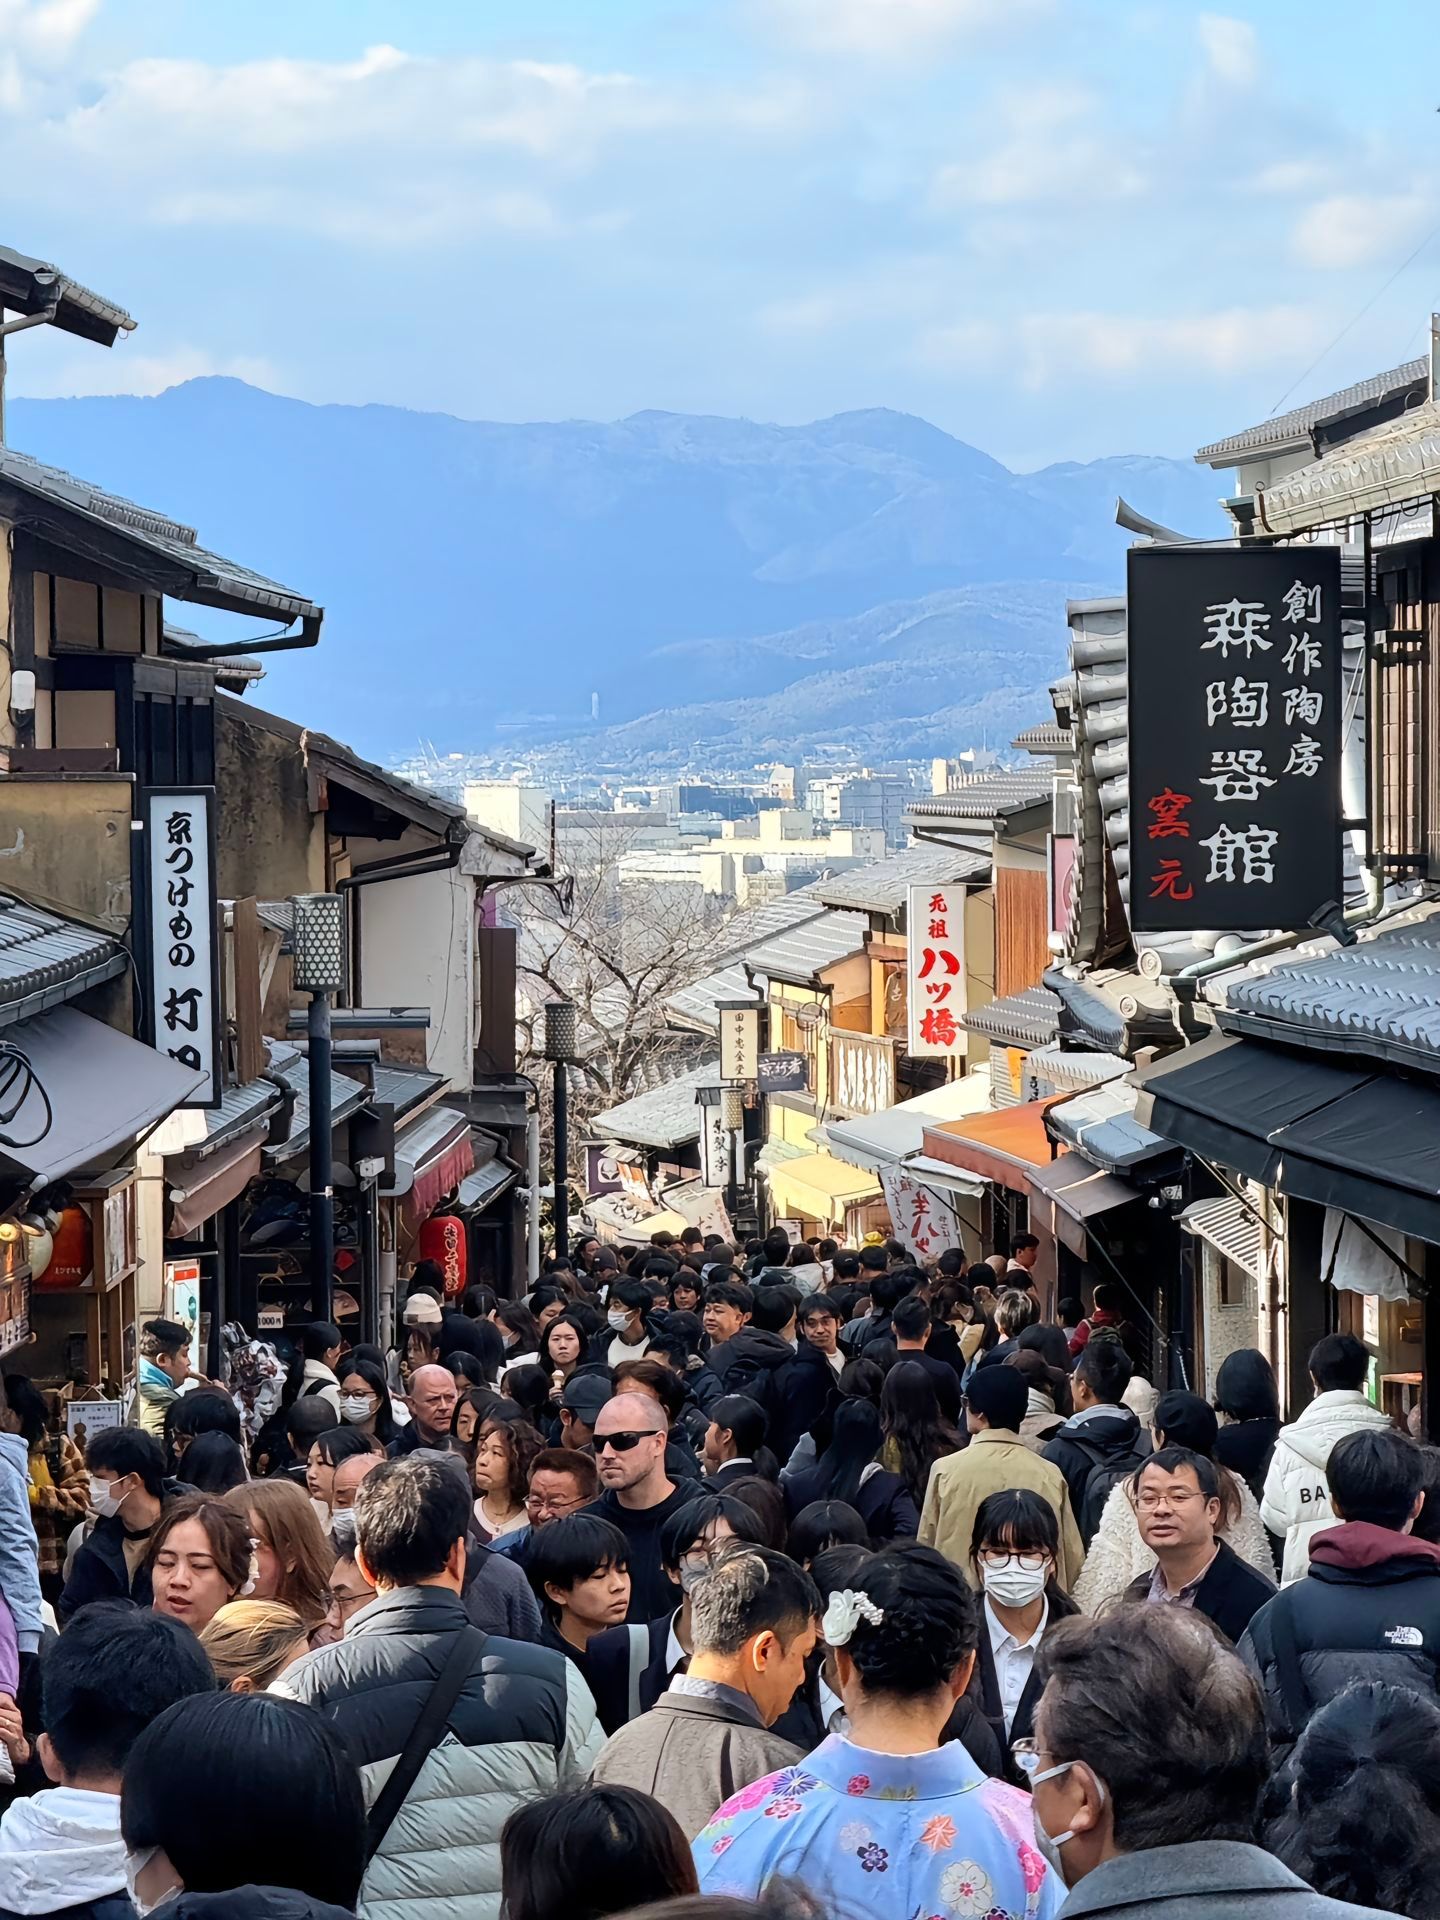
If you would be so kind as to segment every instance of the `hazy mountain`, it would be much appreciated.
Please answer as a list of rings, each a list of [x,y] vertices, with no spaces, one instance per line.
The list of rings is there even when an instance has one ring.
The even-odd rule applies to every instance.
[[[1132,456],[1015,475],[987,455],[914,417],[873,409],[793,428],[648,411],[615,423],[492,424],[378,406],[311,406],[225,379],[198,379],[157,396],[11,402],[11,443],[198,527],[204,543],[317,598],[328,610],[319,652],[271,658],[261,698],[377,754],[408,749],[422,732],[444,750],[583,727],[596,691],[607,723],[693,707],[727,729],[787,727],[803,711],[825,728],[865,729],[902,693],[912,715],[972,706],[1042,686],[1058,664],[1062,587],[1036,601],[1038,582],[1122,583],[1124,540],[1112,523],[1115,493],[1188,532],[1219,532],[1215,476],[1188,463]],[[203,614],[191,623],[244,638],[238,623]]]

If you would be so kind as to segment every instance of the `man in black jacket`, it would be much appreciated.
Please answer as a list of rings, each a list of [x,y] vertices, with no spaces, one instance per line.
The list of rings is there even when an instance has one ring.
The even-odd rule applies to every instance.
[[[193,1489],[164,1475],[164,1453],[157,1439],[137,1427],[121,1426],[96,1432],[85,1450],[91,1485],[91,1503],[99,1516],[87,1538],[78,1549],[56,1609],[62,1625],[83,1605],[99,1599],[131,1599],[140,1607],[151,1605],[151,1580],[147,1562],[148,1542],[166,1503]]]
[[[1127,1599],[1141,1603],[1179,1605],[1205,1615],[1233,1643],[1243,1635],[1253,1616],[1275,1596],[1274,1583],[1238,1557],[1217,1534],[1222,1514],[1219,1481],[1212,1461],[1178,1445],[1154,1453],[1139,1472],[1134,1498],[1141,1541],[1157,1556],[1153,1572],[1139,1576],[1127,1590]]]
[[[1390,1429],[1366,1428],[1342,1438],[1329,1453],[1327,1472],[1332,1506],[1341,1524],[1318,1533],[1311,1539],[1309,1574],[1284,1588],[1253,1620],[1238,1651],[1262,1683],[1272,1744],[1283,1753],[1297,1739],[1311,1715],[1354,1681],[1376,1681],[1413,1689],[1433,1700],[1440,1680],[1440,1547],[1414,1537],[1411,1530],[1424,1502],[1422,1453],[1406,1436]]]
[[[388,1461],[364,1480],[356,1499],[357,1563],[378,1597],[349,1620],[343,1640],[303,1656],[271,1689],[312,1706],[328,1719],[361,1771],[368,1806],[373,1805],[400,1756],[462,1632],[475,1635],[474,1655],[435,1742],[366,1870],[360,1903],[371,1920],[399,1920],[422,1904],[431,1913],[465,1914],[468,1920],[498,1920],[500,1904],[499,1835],[507,1815],[540,1794],[585,1784],[602,1741],[589,1692],[573,1665],[556,1651],[478,1632],[468,1622],[461,1596],[471,1504],[468,1489],[445,1461],[421,1456]]]
[[[829,1388],[819,1369],[797,1363],[796,1320],[799,1298],[793,1288],[781,1285],[755,1287],[751,1323],[708,1354],[702,1373],[714,1376],[723,1395],[741,1394],[758,1402],[766,1416],[769,1446],[783,1466],[802,1433],[806,1432],[824,1409]],[[700,1393],[701,1402],[707,1407],[719,1395]]]
[[[1043,1450],[1043,1457],[1060,1468],[1069,1490],[1071,1505],[1087,1550],[1099,1525],[1105,1502],[1114,1485],[1134,1472],[1150,1449],[1141,1436],[1139,1419],[1122,1402],[1132,1374],[1131,1362],[1117,1340],[1091,1337],[1072,1375],[1072,1395],[1076,1411]]]
[[[692,1481],[678,1485],[669,1479],[664,1463],[669,1428],[664,1411],[653,1396],[633,1391],[614,1396],[597,1415],[594,1446],[603,1493],[590,1510],[613,1522],[625,1536],[629,1550],[631,1597],[627,1620],[645,1625],[670,1605],[671,1586],[663,1571],[660,1541],[664,1522],[699,1491]]]

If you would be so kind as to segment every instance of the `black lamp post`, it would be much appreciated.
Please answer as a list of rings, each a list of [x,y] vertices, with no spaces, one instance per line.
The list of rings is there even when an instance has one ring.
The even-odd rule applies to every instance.
[[[553,1000],[545,1005],[544,1057],[553,1063],[554,1171],[554,1236],[556,1253],[565,1253],[568,1243],[568,1156],[567,1069],[577,1056],[577,1010],[573,1003]]]
[[[728,1137],[728,1174],[726,1190],[726,1209],[733,1226],[739,1203],[740,1161],[743,1150],[743,1138],[745,1103],[745,1088],[739,1085],[724,1085],[721,1090],[722,1125]]]
[[[314,1318],[329,1322],[333,1313],[334,1225],[332,1154],[331,1043],[330,996],[343,990],[345,982],[345,903],[340,895],[323,893],[293,896],[293,987],[311,995],[307,1021],[308,1055],[310,1228],[310,1264]]]

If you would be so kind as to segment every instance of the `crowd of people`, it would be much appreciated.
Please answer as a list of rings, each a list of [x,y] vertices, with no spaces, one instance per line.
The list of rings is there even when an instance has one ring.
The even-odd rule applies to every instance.
[[[519,1302],[476,1288],[454,1303],[426,1262],[410,1278],[399,1350],[349,1345],[333,1325],[303,1327],[275,1390],[191,1377],[185,1328],[144,1326],[135,1424],[94,1432],[81,1451],[50,1428],[45,1396],[13,1374],[0,1397],[0,1664],[0,1754],[11,1776],[0,1831],[0,1918],[290,1920],[604,1920],[810,1920],[866,1912],[966,1917],[1440,1916],[1440,1455],[1397,1429],[1366,1398],[1366,1349],[1337,1333],[1310,1354],[1311,1398],[1286,1427],[1263,1355],[1230,1353],[1209,1400],[1148,1378],[1149,1345],[1116,1285],[1042,1313],[1030,1236],[976,1268],[953,1249],[921,1268],[895,1243],[850,1249],[773,1234],[742,1249],[694,1232],[625,1250],[583,1239]]]

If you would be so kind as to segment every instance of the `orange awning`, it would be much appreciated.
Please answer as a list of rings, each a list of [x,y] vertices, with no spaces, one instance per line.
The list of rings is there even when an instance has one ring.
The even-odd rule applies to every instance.
[[[1044,1099],[925,1128],[922,1153],[1019,1193],[1029,1193],[1028,1172],[1051,1162],[1055,1155],[1044,1125],[1044,1114],[1054,1099]]]

